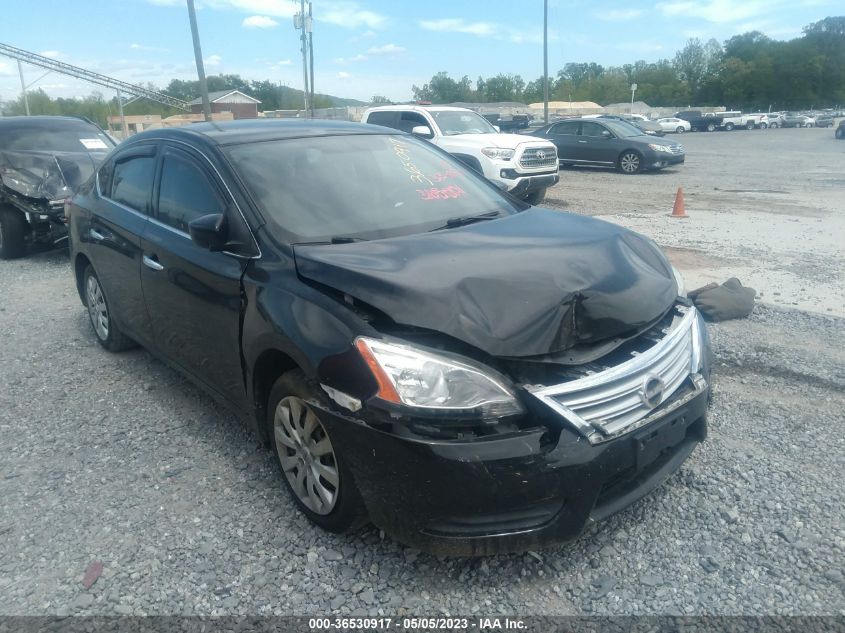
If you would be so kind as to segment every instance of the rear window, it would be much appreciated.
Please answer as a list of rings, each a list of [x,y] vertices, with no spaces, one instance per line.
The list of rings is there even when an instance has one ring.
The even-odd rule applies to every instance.
[[[493,212],[508,214],[516,211],[516,206],[467,167],[427,143],[410,136],[376,135],[356,135],[278,140],[232,146],[227,153],[263,214],[290,242],[326,241],[332,237],[354,237],[369,239],[415,233],[442,225],[449,218]]]
[[[113,148],[114,144],[107,135],[94,126],[80,121],[79,123],[69,122],[57,122],[0,126],[0,147],[6,150],[15,151],[81,152],[106,151]]]

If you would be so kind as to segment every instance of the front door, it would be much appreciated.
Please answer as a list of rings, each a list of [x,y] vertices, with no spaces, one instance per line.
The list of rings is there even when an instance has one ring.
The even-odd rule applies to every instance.
[[[240,348],[241,280],[247,260],[219,252],[212,252],[197,245],[190,239],[188,224],[202,215],[227,213],[232,203],[218,179],[202,156],[164,145],[157,186],[154,191],[154,214],[142,237],[141,281],[148,311],[155,332],[157,345],[167,357],[226,398],[238,404],[246,403]]]
[[[592,121],[583,121],[581,125],[580,135],[578,140],[584,160],[594,164],[612,165],[615,163],[617,154],[616,144],[613,137],[606,134],[610,132],[602,124]]]

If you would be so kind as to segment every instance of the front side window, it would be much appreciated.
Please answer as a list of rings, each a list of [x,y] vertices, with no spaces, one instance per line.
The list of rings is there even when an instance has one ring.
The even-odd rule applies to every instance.
[[[368,124],[378,125],[388,127],[394,127],[395,113],[394,111],[379,111],[370,113],[367,119]]]
[[[134,156],[123,160],[119,160],[114,164],[111,188],[109,197],[115,201],[143,213],[149,213],[150,200],[155,168],[155,156]]]
[[[597,123],[591,122],[583,122],[581,129],[581,135],[591,137],[601,137],[605,131],[605,128],[601,125]]]
[[[414,136],[368,135],[318,137],[267,141],[233,146],[226,151],[269,225],[290,242],[327,241],[333,237],[371,239],[416,233],[443,225],[447,219],[487,213],[511,214],[517,211],[518,204],[507,199],[469,168]]]
[[[205,215],[224,213],[225,207],[204,173],[187,158],[172,154],[166,154],[163,161],[158,204],[158,220],[188,234],[188,226],[192,220]]]
[[[570,122],[563,122],[555,124],[551,129],[550,132],[554,134],[571,135],[577,134],[579,122],[572,121]]]

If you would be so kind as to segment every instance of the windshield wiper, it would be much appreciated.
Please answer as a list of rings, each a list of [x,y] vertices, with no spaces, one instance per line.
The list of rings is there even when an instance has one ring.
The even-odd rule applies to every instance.
[[[462,216],[448,219],[444,225],[435,228],[430,231],[435,231],[463,226],[482,221],[495,219],[500,216],[500,211],[492,211],[476,215],[468,216]]]

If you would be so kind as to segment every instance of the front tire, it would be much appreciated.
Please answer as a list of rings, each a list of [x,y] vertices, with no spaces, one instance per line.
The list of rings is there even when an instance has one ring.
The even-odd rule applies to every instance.
[[[770,126],[766,123],[761,123],[760,126],[761,129],[766,129]]]
[[[773,129],[777,129],[779,127],[778,124],[779,123],[774,122],[770,124],[769,127]]]
[[[753,122],[754,121],[748,121],[745,126],[747,130],[753,130],[755,126]]]
[[[621,153],[618,162],[618,167],[623,173],[630,174],[638,173],[642,168],[642,157],[638,152],[631,150]]]
[[[287,488],[295,503],[310,521],[329,532],[340,533],[364,523],[366,516],[364,505],[352,475],[341,452],[342,448],[332,437],[308,401],[325,401],[324,396],[311,386],[301,370],[286,371],[275,383],[269,396],[267,421],[272,445]]]
[[[734,128],[734,124],[732,123],[728,123],[724,125],[726,131],[732,131]]]
[[[134,347],[135,343],[120,330],[111,317],[108,302],[98,277],[90,264],[86,269],[83,276],[83,284],[85,303],[88,310],[89,318],[96,337],[101,346],[112,352],[122,351]]]
[[[26,250],[26,244],[27,222],[22,212],[10,206],[2,206],[0,209],[0,259],[9,260],[23,256]]]
[[[547,189],[541,189],[528,194],[523,198],[524,201],[533,206],[541,204],[545,198]]]
[[[835,138],[840,140],[845,139],[845,128],[841,127],[838,127],[835,133]]]
[[[708,123],[707,127],[706,128],[707,132],[714,132],[716,129],[716,125],[713,123]]]

